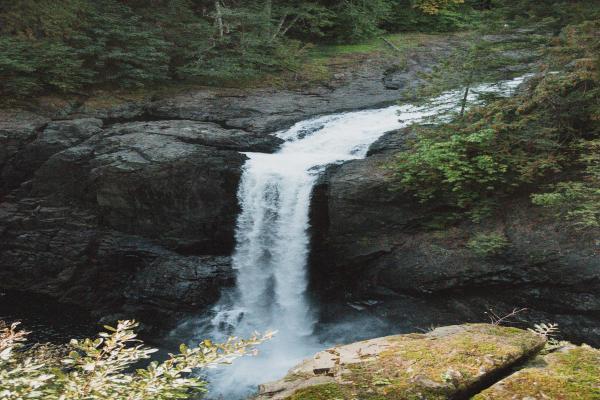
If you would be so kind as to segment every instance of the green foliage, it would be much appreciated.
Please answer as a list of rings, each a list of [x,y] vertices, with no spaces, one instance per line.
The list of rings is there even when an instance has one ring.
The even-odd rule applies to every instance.
[[[506,183],[506,174],[510,165],[505,160],[494,156],[490,151],[496,139],[496,132],[489,128],[465,132],[456,131],[456,126],[449,125],[438,128],[422,128],[412,150],[398,154],[395,168],[401,187],[418,188],[415,194],[422,202],[434,201],[443,195],[455,206],[462,209],[469,209],[477,206],[478,210],[489,207],[489,200],[498,188]]]
[[[124,87],[139,86],[171,80],[191,80],[211,84],[238,82],[277,71],[298,70],[309,41],[353,42],[376,37],[386,29],[397,30],[401,27],[390,22],[399,9],[406,9],[420,17],[408,24],[401,25],[403,29],[414,30],[429,19],[437,21],[457,0],[421,0],[414,4],[408,0],[263,0],[259,1],[241,0],[157,0],[149,3],[141,0],[20,0],[0,3],[0,95],[24,97],[43,92],[76,92],[90,86]],[[424,30],[438,30],[436,21]]]
[[[375,37],[383,32],[378,25],[388,16],[391,11],[392,3],[388,0],[347,0],[339,3],[335,10],[336,17],[334,21],[334,26],[331,33],[338,41],[345,42],[354,42]]]
[[[12,7],[0,15],[0,22],[8,21],[4,31],[5,35],[0,37],[0,75],[3,79],[0,88],[1,93],[22,96],[45,90],[74,91],[89,83],[106,84],[114,83],[120,86],[136,86],[149,82],[166,79],[168,69],[167,42],[162,39],[157,29],[143,22],[129,7],[113,0],[101,0],[93,2],[62,0],[63,6],[60,12],[49,6],[49,2],[41,2],[39,9],[34,7],[30,1],[25,1],[23,8]]]
[[[135,368],[140,361],[149,359],[156,350],[143,345],[134,332],[138,324],[133,321],[120,321],[116,328],[104,327],[109,331],[100,334],[98,339],[70,340],[70,351],[58,360],[40,356],[39,352],[21,351],[20,347],[25,340],[27,332],[17,330],[17,323],[10,326],[0,324],[0,399],[99,399],[184,399],[205,392],[205,382],[190,373],[195,369],[230,363],[233,359],[247,354],[249,348],[268,339],[270,334],[248,340],[230,340],[223,344],[214,344],[207,339],[193,349],[181,344],[179,354],[170,354],[168,359],[162,362],[152,361],[144,368]]]
[[[597,19],[600,15],[600,11],[597,0],[560,1],[552,0],[516,0],[508,2],[499,0],[488,1],[494,5],[490,7],[490,13],[493,19],[497,19],[501,20],[512,27],[534,26],[543,27],[550,30],[554,33],[559,33],[562,28],[569,24],[574,25],[582,23],[584,21]]]
[[[357,43],[375,39],[383,33],[406,31],[434,32],[470,29],[480,24],[488,26],[491,22],[519,20],[529,24],[533,18],[553,30],[570,18],[581,19],[597,15],[598,7],[588,0],[548,2],[543,8],[532,1],[520,1],[518,7],[508,2],[477,0],[262,0],[158,0],[150,2],[138,0],[19,0],[0,2],[0,94],[6,97],[24,97],[48,91],[76,92],[91,86],[118,87],[140,86],[172,80],[184,80],[206,84],[237,83],[281,71],[298,72],[311,43]],[[471,50],[455,58],[481,59],[481,52]]]
[[[396,32],[401,31],[440,32],[449,32],[472,28],[477,19],[477,13],[470,8],[464,5],[452,5],[434,14],[425,13],[418,9],[399,2],[394,7],[383,23],[383,27],[387,30]]]
[[[566,28],[561,39],[553,50],[552,64],[561,71],[546,72],[530,82],[527,89],[513,98],[497,100],[486,106],[474,109],[462,118],[446,124],[431,127],[416,127],[417,137],[410,145],[408,150],[399,154],[391,167],[395,172],[395,188],[410,192],[423,202],[435,202],[469,214],[474,220],[485,216],[501,198],[523,187],[531,187],[570,169],[582,167],[578,155],[583,148],[595,149],[594,141],[600,136],[599,109],[600,86],[598,76],[599,22],[588,22],[579,26]],[[588,179],[580,185],[568,185],[570,196],[581,200],[582,209],[575,213],[588,219],[594,211],[584,204],[594,202],[595,190]],[[558,199],[566,199],[566,186],[562,184],[557,195],[537,197],[539,201],[552,202]]]
[[[486,234],[482,233],[478,233],[468,242],[467,247],[473,251],[476,254],[482,257],[497,255],[501,253],[509,244],[509,243],[505,235],[497,233],[492,233]]]
[[[27,95],[34,93],[45,87],[51,87],[59,90],[68,91],[75,90],[89,80],[89,73],[80,70],[82,66],[83,61],[74,56],[71,49],[62,43],[51,40],[43,41],[34,41],[26,38],[10,37],[0,37],[0,93],[4,94]]]
[[[430,14],[437,14],[443,11],[453,4],[459,4],[464,2],[464,0],[416,0],[415,3],[415,7],[425,13]]]
[[[276,7],[274,2],[266,12],[264,5],[251,2],[247,5],[240,5],[236,8],[220,6],[215,17],[222,28],[217,28],[213,35],[213,40],[205,46],[201,46],[193,52],[194,56],[183,65],[177,68],[178,75],[198,77],[210,83],[221,83],[233,80],[242,80],[256,77],[263,73],[284,69],[295,69],[303,52],[303,47],[299,41],[286,38],[287,31],[302,23],[314,34],[321,25],[326,23],[328,13],[323,7],[306,5],[293,8],[288,4],[283,3]],[[321,24],[314,20],[320,17],[324,19]]]
[[[128,7],[113,0],[98,0],[86,16],[80,30],[67,41],[75,50],[76,54],[83,60],[84,68],[89,69],[97,82],[106,83],[114,83],[124,86],[137,86],[143,83],[167,79],[168,57],[166,53],[167,44],[161,36],[159,31],[142,22],[141,18]]]
[[[571,222],[575,228],[600,228],[600,139],[587,141],[580,141],[579,148],[581,153],[580,162],[586,166],[579,181],[571,181],[559,182],[551,186],[549,192],[531,195],[534,204],[552,209],[558,217]]]
[[[473,16],[472,8],[463,4],[463,0],[348,0],[338,1],[334,7],[335,13],[331,26],[327,31],[337,42],[355,42],[369,39],[378,36],[384,31],[393,32],[406,31],[439,32],[456,30],[468,27]]]

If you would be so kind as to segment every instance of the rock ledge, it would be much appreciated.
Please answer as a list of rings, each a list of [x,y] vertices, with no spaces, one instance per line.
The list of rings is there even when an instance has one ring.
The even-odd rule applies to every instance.
[[[545,348],[546,340],[543,336],[521,329],[484,324],[465,324],[438,328],[426,334],[412,334],[383,337],[331,348],[319,353],[295,367],[280,381],[261,385],[256,400],[320,400],[351,399],[372,400],[395,399],[465,399],[475,395],[477,399],[570,398],[568,390],[576,389],[591,396],[586,398],[600,398],[600,387],[597,379],[600,366],[600,351],[585,346],[577,347],[569,344],[548,355],[535,357]],[[521,393],[519,388],[526,379],[532,381],[524,386],[525,392]],[[527,363],[521,370],[513,373],[515,368]],[[578,368],[572,368],[574,360],[578,363]],[[550,397],[541,396],[546,391]]]

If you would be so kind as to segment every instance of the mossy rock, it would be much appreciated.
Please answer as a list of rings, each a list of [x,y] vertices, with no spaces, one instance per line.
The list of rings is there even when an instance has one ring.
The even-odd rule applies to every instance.
[[[501,400],[524,399],[583,400],[600,400],[600,350],[594,349],[588,346],[569,346],[550,354],[537,357],[532,363],[525,368],[511,375],[474,397],[474,400]]]
[[[287,377],[280,381],[261,386],[258,400],[352,400],[448,399],[472,393],[509,368],[539,351],[545,345],[545,340],[536,334],[518,329],[481,324],[442,327],[426,334],[399,335],[369,340],[333,348],[319,353],[290,371]]]

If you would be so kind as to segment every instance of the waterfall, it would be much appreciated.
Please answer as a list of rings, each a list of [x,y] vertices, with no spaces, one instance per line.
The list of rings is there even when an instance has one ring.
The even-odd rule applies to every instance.
[[[233,266],[237,274],[236,289],[224,293],[209,319],[200,319],[198,336],[209,336],[216,340],[221,340],[230,335],[245,337],[257,331],[275,330],[279,332],[272,341],[261,346],[259,356],[236,360],[234,364],[211,374],[212,393],[228,400],[242,398],[256,388],[257,384],[280,378],[297,362],[325,346],[316,342],[312,335],[316,314],[307,295],[307,260],[309,244],[309,211],[311,191],[319,175],[327,165],[364,157],[370,145],[386,132],[404,127],[432,116],[446,115],[460,104],[461,92],[453,91],[434,99],[426,106],[404,105],[325,116],[300,122],[289,129],[275,134],[286,141],[280,150],[274,154],[248,153],[238,193],[241,210],[236,227],[236,247],[233,257]],[[519,78],[499,84],[478,86],[470,94],[474,101],[478,93],[487,92],[509,95],[524,78]]]

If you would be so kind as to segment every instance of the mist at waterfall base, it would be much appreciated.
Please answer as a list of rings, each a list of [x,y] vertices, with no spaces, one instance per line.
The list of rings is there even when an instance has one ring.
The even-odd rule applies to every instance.
[[[404,105],[324,116],[300,122],[276,135],[286,141],[280,150],[274,154],[248,153],[238,193],[241,209],[236,228],[236,246],[233,258],[233,267],[237,275],[235,288],[224,290],[219,302],[205,315],[183,323],[171,333],[170,340],[197,343],[202,339],[209,338],[217,342],[224,341],[230,336],[242,338],[251,336],[255,332],[278,331],[273,339],[259,346],[259,355],[235,360],[233,364],[206,372],[210,385],[209,398],[232,400],[245,398],[255,392],[258,384],[282,378],[291,367],[316,352],[335,344],[359,338],[365,339],[377,335],[375,325],[364,319],[346,320],[338,326],[328,326],[336,332],[336,343],[320,340],[314,329],[317,319],[318,306],[311,303],[307,293],[307,262],[309,247],[309,211],[311,192],[316,181],[327,165],[365,157],[369,146],[385,133],[434,116],[442,118],[456,111],[462,96],[462,91],[453,91],[431,100],[426,106]],[[511,94],[525,77],[521,77],[509,81],[476,87],[470,93],[470,105],[483,93]]]

